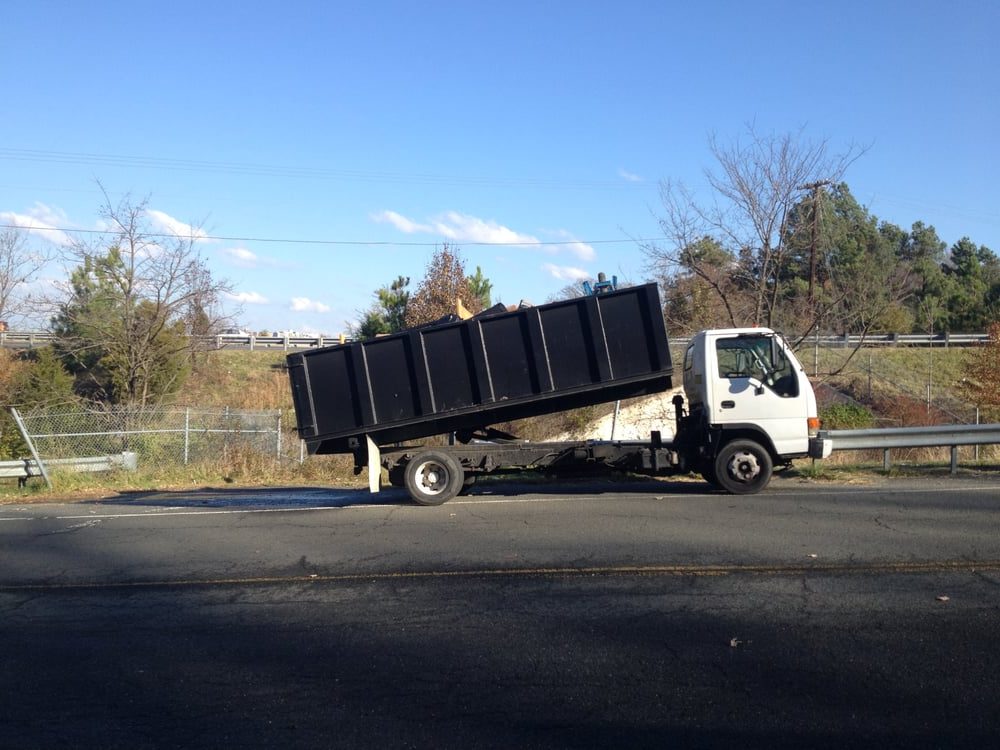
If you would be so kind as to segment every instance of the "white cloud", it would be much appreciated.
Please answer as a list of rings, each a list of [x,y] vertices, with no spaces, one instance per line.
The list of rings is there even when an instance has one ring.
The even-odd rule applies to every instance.
[[[238,293],[226,293],[225,296],[229,299],[240,303],[249,304],[268,304],[269,300],[258,292],[240,292]]]
[[[229,263],[240,268],[253,269],[264,268],[283,269],[292,269],[298,267],[296,263],[280,259],[263,257],[244,247],[222,249],[221,253]]]
[[[634,173],[628,171],[623,168],[619,168],[618,172],[618,176],[627,181],[636,183],[639,182],[643,182],[644,178]]]
[[[36,217],[34,209],[31,216],[14,212],[0,212],[0,223],[17,226],[34,235],[42,238],[57,245],[67,247],[73,244],[72,238],[62,230],[58,228],[52,222]],[[47,210],[40,213],[51,220],[54,216],[44,204],[36,204],[36,208],[41,207]]]
[[[386,210],[372,215],[371,218],[378,223],[390,223],[399,230],[407,234],[422,233],[432,233],[435,229],[429,225],[423,225],[416,223],[394,211]]]
[[[550,230],[549,235],[565,241],[560,244],[551,246],[555,252],[564,251],[574,255],[581,260],[586,261],[593,261],[596,257],[596,251],[592,246],[578,240],[569,232],[565,230]]]
[[[377,222],[390,224],[406,234],[436,234],[450,241],[499,245],[529,246],[550,254],[567,252],[585,261],[592,261],[597,256],[594,248],[578,240],[567,230],[553,230],[547,233],[563,241],[555,243],[546,242],[534,235],[516,231],[493,220],[488,220],[454,211],[449,211],[432,218],[425,224],[389,210],[385,210],[370,217]]]
[[[328,305],[302,297],[294,297],[291,301],[290,309],[295,312],[306,312],[327,313],[332,310]]]
[[[180,238],[190,239],[198,241],[207,241],[207,234],[204,230],[185,223],[161,211],[150,209],[146,209],[146,213],[156,226],[165,232]]]
[[[583,269],[569,266],[561,266],[550,263],[545,263],[542,267],[545,271],[558,280],[574,282],[586,280],[591,278],[591,274]]]
[[[31,216],[44,222],[52,226],[57,226],[61,225],[65,226],[69,224],[68,216],[65,211],[59,208],[50,206],[37,200],[29,212]]]
[[[372,216],[373,220],[382,223],[390,223],[402,232],[409,234],[438,234],[449,240],[460,242],[495,244],[537,244],[541,241],[534,236],[517,232],[492,220],[487,220],[453,211],[446,212],[430,219],[428,223],[420,223],[393,211],[386,210]]]
[[[227,248],[223,252],[235,265],[246,268],[253,268],[257,266],[259,261],[258,256],[251,251],[245,248]]]
[[[453,211],[449,211],[433,221],[434,230],[448,238],[457,242],[470,242],[492,244],[507,244],[514,245],[523,244],[532,245],[541,242],[537,237],[515,231],[492,220],[487,220]]]

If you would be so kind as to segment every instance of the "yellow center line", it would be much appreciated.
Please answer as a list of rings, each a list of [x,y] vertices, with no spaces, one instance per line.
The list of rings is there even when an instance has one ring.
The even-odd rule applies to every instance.
[[[806,564],[653,565],[625,566],[508,568],[443,571],[413,571],[218,578],[182,578],[166,580],[48,582],[16,584],[0,584],[0,592],[7,593],[35,591],[110,590],[119,589],[274,585],[281,584],[355,583],[407,580],[498,578],[566,578],[632,576],[718,577],[736,575],[779,576],[871,575],[1000,572],[1000,560],[968,561],[949,561]]]

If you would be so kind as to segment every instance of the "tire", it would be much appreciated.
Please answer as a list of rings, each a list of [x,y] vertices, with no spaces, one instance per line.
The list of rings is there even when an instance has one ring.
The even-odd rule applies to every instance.
[[[732,494],[753,494],[765,488],[769,482],[773,471],[773,463],[769,452],[754,440],[736,439],[722,447],[714,463],[714,472],[718,486]]]
[[[715,471],[714,463],[706,462],[701,467],[699,471],[700,474],[703,478],[713,489],[718,489],[720,485],[717,477]]]
[[[389,484],[393,487],[405,487],[405,469],[397,466],[389,470],[388,471],[388,478]]]
[[[459,462],[449,453],[438,450],[429,450],[418,454],[407,464],[404,477],[406,488],[414,502],[419,505],[428,506],[440,505],[456,496],[462,490],[464,479],[464,472]]]

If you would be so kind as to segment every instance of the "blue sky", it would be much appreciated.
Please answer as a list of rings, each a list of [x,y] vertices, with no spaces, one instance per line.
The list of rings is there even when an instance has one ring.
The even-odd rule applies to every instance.
[[[819,3],[785,2],[394,2],[58,2],[5,2],[0,27],[0,223],[92,230],[101,200],[99,181],[112,196],[148,197],[154,224],[199,224],[215,239],[198,244],[216,275],[232,281],[242,323],[253,329],[337,333],[371,302],[373,290],[401,274],[419,279],[436,243],[449,241],[461,248],[469,271],[480,265],[503,302],[544,301],[580,274],[603,271],[636,281],[645,280],[644,258],[632,238],[657,236],[658,181],[670,178],[704,191],[709,135],[731,143],[752,121],[759,132],[798,132],[838,153],[857,143],[871,148],[845,175],[855,195],[879,217],[907,228],[917,219],[933,225],[949,245],[965,235],[1000,252],[1000,51],[1000,4],[983,0]],[[35,231],[31,242],[48,243],[62,235]]]

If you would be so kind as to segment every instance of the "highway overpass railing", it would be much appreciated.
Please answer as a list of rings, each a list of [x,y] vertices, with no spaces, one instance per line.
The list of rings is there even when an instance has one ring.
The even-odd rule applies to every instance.
[[[988,344],[989,336],[985,333],[957,334],[944,333],[936,334],[892,334],[821,336],[808,338],[802,342],[802,347],[851,348],[859,346],[880,347],[904,346],[911,347],[961,347]],[[311,336],[285,335],[266,336],[240,333],[201,337],[202,344],[208,349],[290,350],[316,348],[350,342],[352,338],[347,334]],[[53,333],[44,331],[0,331],[0,348],[33,348],[50,344],[57,338]],[[687,337],[671,337],[671,344],[680,347],[685,347],[691,340]]]

